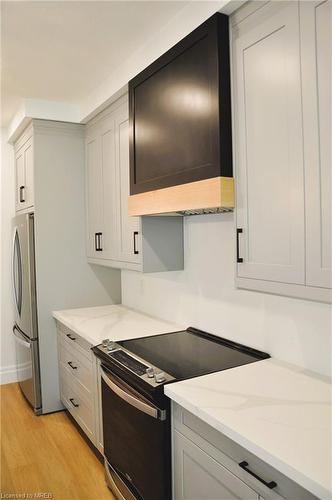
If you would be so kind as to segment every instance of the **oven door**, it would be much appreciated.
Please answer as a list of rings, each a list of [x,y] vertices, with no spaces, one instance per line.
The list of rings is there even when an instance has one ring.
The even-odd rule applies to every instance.
[[[160,408],[152,403],[108,370],[102,364],[101,368],[104,445],[106,476],[110,487],[118,498],[131,499],[130,495],[134,498],[148,500],[167,500],[171,498],[171,476],[170,431],[169,408]]]

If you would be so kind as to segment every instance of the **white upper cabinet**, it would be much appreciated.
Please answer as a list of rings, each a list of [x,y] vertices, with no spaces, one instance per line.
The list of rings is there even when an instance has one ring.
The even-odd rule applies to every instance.
[[[237,184],[237,283],[239,287],[326,301],[331,301],[331,249],[331,6],[329,2],[292,2],[251,2],[234,14],[232,20],[233,100],[235,165]]]
[[[332,133],[331,125],[332,109],[331,93],[332,89],[332,3],[328,1],[310,2],[301,2],[301,42],[302,52],[301,56],[302,66],[303,111],[305,166],[306,220],[307,284],[316,287],[331,287],[332,281],[332,205],[331,200],[332,194],[331,155]]]
[[[127,202],[129,191],[129,148],[128,125],[128,107],[127,98],[123,98],[101,115],[100,119],[94,120],[91,125],[87,125],[86,138],[86,173],[87,215],[87,254],[89,258],[98,259],[98,263],[120,267],[124,267],[120,263],[140,264],[140,254],[135,253],[134,243],[138,247],[138,237],[136,233],[134,242],[133,230],[138,231],[139,221],[135,217],[132,222],[128,217]]]
[[[237,146],[236,154],[237,192],[237,225],[243,232],[239,234],[240,256],[243,260],[238,269],[238,276],[266,280],[304,284],[304,204],[300,69],[299,50],[299,26],[298,3],[281,3],[265,6],[255,15],[256,21],[254,25],[245,21],[234,31],[235,79],[235,98],[236,102],[235,119]],[[266,18],[267,8],[271,14]]]
[[[101,237],[99,241],[102,249],[101,254],[102,258],[118,260],[118,233],[119,229],[118,220],[118,206],[117,193],[119,188],[118,184],[116,160],[116,142],[115,138],[116,134],[115,125],[114,113],[109,114],[100,124],[100,148],[102,179],[101,194],[100,198],[103,204],[102,208],[103,218],[103,229]]]
[[[33,159],[33,146],[32,127],[29,127],[28,129],[18,141],[15,145],[15,162],[16,180],[15,197],[16,211],[31,210],[34,205],[34,175],[33,168],[34,170]]]
[[[96,257],[100,251],[98,245],[99,242],[102,249],[103,218],[103,209],[102,198],[100,195],[103,183],[102,174],[101,154],[100,145],[100,139],[91,129],[90,134],[86,139],[85,153],[86,155],[86,177],[87,221],[87,255],[90,257]]]
[[[139,217],[130,217],[128,214],[128,198],[130,190],[129,181],[129,127],[128,110],[124,106],[119,108],[115,118],[116,130],[115,138],[116,142],[116,157],[117,173],[120,187],[119,192],[120,217],[119,244],[119,257],[121,261],[128,262],[141,263],[142,259],[141,252],[141,243],[140,221]]]
[[[129,217],[128,212],[129,180],[129,123],[128,100],[127,96],[123,96],[89,123],[86,128],[86,186],[87,208],[87,254],[88,262],[113,267],[148,272],[152,272],[183,269],[183,225],[181,217],[163,217],[151,218]]]

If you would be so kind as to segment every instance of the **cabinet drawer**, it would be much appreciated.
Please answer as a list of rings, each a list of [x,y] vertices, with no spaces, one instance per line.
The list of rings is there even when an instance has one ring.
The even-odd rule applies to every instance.
[[[92,362],[84,356],[76,349],[72,346],[62,339],[60,339],[59,348],[59,358],[62,365],[67,368],[71,378],[81,384],[84,389],[90,394],[92,390],[93,379],[92,366]]]
[[[92,362],[93,356],[91,349],[91,344],[87,341],[75,333],[63,324],[56,320],[56,323],[60,342],[64,342],[68,349],[75,348],[75,351],[80,353],[87,358]]]
[[[244,448],[233,441],[217,430],[210,426],[194,415],[177,405],[172,403],[173,428],[195,443],[203,450],[216,460],[223,463],[228,469],[256,491],[266,500],[270,499],[277,500],[282,498],[293,500],[314,500],[316,497],[291,480]],[[261,478],[267,481],[273,481],[277,483],[277,487],[273,489],[269,489],[261,482],[239,467],[239,463],[245,461],[249,464],[248,468],[254,472]]]
[[[95,441],[94,437],[95,437],[93,409],[93,402],[85,397],[83,388],[74,380],[70,380],[66,369],[61,369],[60,379],[61,401],[71,414],[72,416],[91,440],[93,442]]]

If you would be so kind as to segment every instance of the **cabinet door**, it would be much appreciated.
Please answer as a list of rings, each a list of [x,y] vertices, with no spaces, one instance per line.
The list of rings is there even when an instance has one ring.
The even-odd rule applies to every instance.
[[[328,1],[300,2],[302,62],[303,114],[304,131],[306,214],[306,263],[307,267],[306,284],[317,287],[332,288],[332,163],[331,150],[332,136],[331,129],[332,103],[331,98],[332,76],[332,3]]]
[[[259,500],[259,495],[222,465],[207,454],[191,441],[176,431],[174,431],[174,492],[175,500],[232,500],[236,499],[249,500]]]
[[[102,248],[102,240],[100,243],[100,233],[103,234],[103,210],[102,187],[103,183],[100,144],[100,139],[96,134],[88,136],[86,140],[86,193],[87,215],[87,257],[98,258],[102,257],[103,252],[97,248]]]
[[[16,153],[15,158],[16,180],[16,210],[22,210],[24,207],[24,195],[25,179],[24,156],[24,149],[22,148]]]
[[[102,190],[104,225],[104,231],[102,236],[103,252],[103,258],[117,260],[118,258],[119,223],[118,218],[118,199],[119,183],[117,178],[116,157],[115,132],[114,113],[111,113],[100,122],[101,159],[102,167],[102,177],[103,181]]]
[[[25,190],[24,194],[25,198],[25,207],[28,208],[34,206],[34,173],[33,150],[33,141],[31,137],[24,147],[24,158],[25,180]]]
[[[16,182],[16,210],[21,210],[32,207],[34,203],[34,189],[33,166],[33,150],[32,137],[15,153]]]
[[[238,264],[238,277],[286,283],[303,284],[305,279],[303,157],[300,65],[299,20],[298,2],[271,2],[261,8],[238,25],[233,31],[234,37],[233,49],[234,68],[236,155],[235,163],[237,170],[237,227],[243,230],[239,236],[239,255],[244,261]]]
[[[139,217],[130,217],[128,214],[128,198],[130,189],[129,172],[129,130],[128,105],[127,100],[119,109],[116,115],[115,123],[116,137],[116,160],[118,175],[120,181],[119,198],[119,220],[120,224],[119,245],[119,261],[131,263],[141,263],[141,245],[140,222]]]

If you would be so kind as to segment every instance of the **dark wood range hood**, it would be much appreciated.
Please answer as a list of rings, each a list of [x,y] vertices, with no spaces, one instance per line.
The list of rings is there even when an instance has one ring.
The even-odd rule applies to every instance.
[[[232,169],[231,108],[228,16],[217,13],[154,62],[129,82],[130,140],[130,182],[129,215],[147,215],[177,213],[186,214],[233,210],[234,204],[234,193]]]

